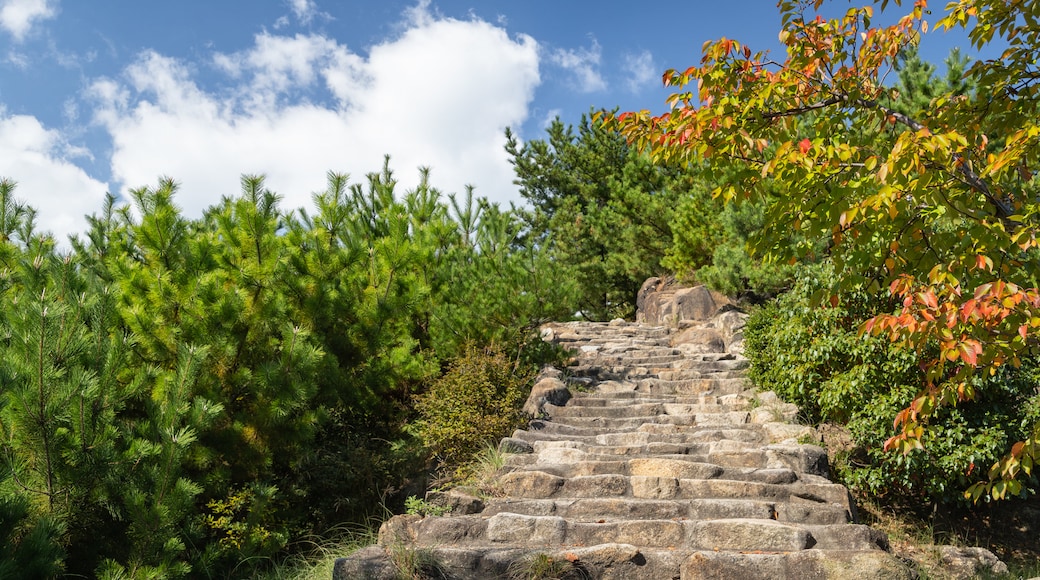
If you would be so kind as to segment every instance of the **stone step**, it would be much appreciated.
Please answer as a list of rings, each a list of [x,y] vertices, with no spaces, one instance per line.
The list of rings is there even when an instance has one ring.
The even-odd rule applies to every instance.
[[[681,566],[680,580],[711,580],[731,578],[745,580],[774,580],[780,578],[800,579],[805,578],[825,578],[829,580],[863,580],[869,578],[881,578],[895,580],[908,580],[919,576],[908,565],[888,552],[879,550],[862,551],[810,549],[796,552],[778,553],[743,553],[720,551],[698,551],[688,557]]]
[[[602,580],[661,579],[696,580],[739,578],[743,580],[774,580],[778,578],[826,578],[830,580],[863,580],[867,578],[883,578],[891,580],[909,580],[917,577],[906,564],[890,554],[878,550],[852,551],[811,549],[785,553],[748,553],[641,548],[628,544],[600,544],[594,546],[557,548],[477,547],[434,546],[427,553],[442,577],[476,579],[524,577],[525,572],[552,565],[562,576]],[[346,568],[354,562],[340,560],[333,578],[373,578],[365,568]],[[386,560],[386,549],[374,546],[364,550]]]
[[[572,370],[580,372],[588,370],[603,369],[623,369],[652,368],[666,370],[675,370],[673,363],[685,360],[682,354],[674,354],[632,353],[624,355],[613,355],[579,356],[579,365],[571,366]]]
[[[720,395],[725,394],[740,394],[748,391],[748,386],[746,380],[741,378],[711,379],[697,379],[667,380],[656,378],[649,378],[636,381],[636,391],[651,394],[677,394],[681,395],[704,394]]]
[[[703,372],[709,372],[714,371],[727,372],[744,371],[749,367],[750,362],[747,358],[727,359],[716,359],[708,360],[686,357],[680,362],[673,363],[673,367],[677,369],[691,369]]]
[[[713,426],[684,425],[645,423],[636,428],[605,433],[601,429],[580,427],[551,422],[547,422],[542,429],[520,430],[514,431],[511,437],[533,444],[540,442],[565,442],[570,441],[580,444],[615,447],[627,447],[645,445],[652,443],[697,444],[716,441],[715,437],[719,435],[728,435],[721,440],[731,440],[745,443],[766,441],[765,436],[759,425],[748,424],[746,429],[728,428]]]
[[[601,416],[580,416],[556,415],[550,405],[546,405],[546,412],[553,423],[590,429],[597,428],[601,431],[615,432],[620,430],[633,429],[645,424],[660,424],[713,426],[721,426],[738,425],[751,423],[751,413],[747,411],[702,412],[691,415],[681,415],[659,414],[640,416],[623,416],[619,417]],[[774,417],[771,413],[761,415],[763,419]]]
[[[623,405],[650,403],[662,403],[684,405],[750,405],[754,398],[743,395],[725,395],[719,396],[703,394],[691,395],[659,394],[651,395],[631,390],[603,392],[597,388],[597,392],[577,392],[568,402],[568,406],[604,407]],[[634,383],[629,387],[635,389]]]
[[[520,456],[521,460],[508,461],[506,465],[517,470],[539,471],[566,478],[591,475],[616,474],[630,476],[661,476],[692,479],[722,479],[740,481],[755,481],[767,483],[792,483],[800,479],[798,473],[783,467],[765,468],[751,468],[740,466],[725,466],[701,460],[705,458],[675,459],[682,456],[639,456],[611,459],[607,456],[590,456],[586,459],[579,458],[586,455],[571,449],[561,449],[562,453],[552,454],[545,452],[535,455]]]
[[[544,448],[534,453],[512,456],[506,459],[506,464],[512,467],[531,469],[535,466],[552,466],[555,473],[568,468],[566,464],[573,464],[570,468],[597,473],[611,473],[645,475],[647,469],[655,468],[674,477],[703,478],[719,477],[719,473],[710,476],[700,475],[677,475],[681,472],[702,473],[701,466],[706,465],[729,469],[742,468],[746,470],[788,470],[794,473],[823,477],[827,475],[826,457],[808,449],[820,449],[807,445],[807,450],[785,445],[772,445],[759,448],[738,442],[723,442],[677,445],[673,449],[681,452],[672,454],[664,453],[669,447],[660,447],[658,452],[652,452],[639,455],[608,453],[595,453],[571,447]],[[617,462],[637,463],[640,467],[636,472]],[[601,462],[602,466],[590,465]]]
[[[669,346],[669,338],[667,329],[657,329],[659,330],[644,333],[639,336],[624,333],[612,332],[580,333],[567,330],[555,333],[556,342],[564,346],[568,346],[575,343],[608,344],[622,342],[626,345],[647,346]]]
[[[696,417],[686,416],[671,416],[661,415],[611,418],[613,417],[550,417],[551,422],[560,425],[577,427],[600,432],[618,432],[638,429],[641,425],[652,424],[683,425],[690,426],[696,425]]]
[[[765,423],[738,425],[680,425],[669,423],[646,423],[634,428],[617,429],[609,434],[604,434],[600,428],[565,425],[554,422],[532,421],[530,430],[517,430],[509,441],[519,440],[533,446],[540,444],[562,445],[570,442],[574,446],[594,446],[631,448],[651,444],[689,445],[709,442],[734,441],[750,444],[763,445],[775,443],[789,445],[814,436],[814,430],[809,427],[784,423]],[[600,453],[619,453],[614,451],[605,450]],[[634,452],[629,450],[618,452],[625,454]],[[654,437],[645,437],[641,434],[648,434]],[[692,451],[680,451],[677,453],[688,453]]]
[[[660,444],[687,445],[687,453],[704,453],[707,448],[702,445],[727,442],[743,444],[744,448],[753,448],[758,449],[769,440],[768,432],[757,428],[767,425],[747,425],[746,429],[688,425],[658,424],[644,424],[636,429],[596,434],[599,430],[592,428],[587,429],[553,423],[548,423],[544,429],[531,431],[525,430],[514,431],[512,438],[527,442],[532,445],[542,442],[560,443],[569,442],[580,444],[613,448],[643,446],[656,443]],[[578,435],[573,432],[579,429],[585,431],[588,435]]]
[[[397,532],[400,536],[413,538],[416,546],[454,545],[583,546],[612,543],[630,544],[642,547],[706,550],[790,552],[809,549],[866,551],[887,549],[887,540],[883,534],[866,526],[854,524],[815,525],[746,518],[705,520],[669,519],[602,519],[590,522],[570,519],[559,516],[538,516],[503,512],[491,516],[471,515],[409,519],[396,522],[404,529]]]
[[[747,499],[712,499],[666,500],[626,498],[537,499],[493,498],[486,502],[482,515],[489,516],[504,512],[542,516],[559,516],[578,521],[606,519],[683,519],[694,520],[739,519],[762,519],[801,524],[848,524],[848,515],[844,508],[836,505],[778,502]]]
[[[613,474],[582,476],[566,478],[543,472],[522,470],[503,474],[497,484],[505,495],[516,498],[537,499],[580,498],[611,498],[624,497],[654,499],[749,499],[771,501],[799,501],[840,506],[851,516],[848,492],[842,485],[832,483],[801,481],[783,484],[713,479],[682,479],[673,477],[629,476]]]
[[[676,381],[700,379],[741,379],[745,376],[746,372],[742,370],[734,371],[728,371],[689,369],[654,369],[646,378],[655,378],[666,381]],[[636,379],[638,375],[630,374],[629,377],[630,380]]]
[[[544,411],[554,420],[577,417],[584,418],[642,418],[656,416],[693,417],[700,414],[742,412],[748,409],[750,402],[730,404],[723,403],[701,404],[695,403],[645,402],[641,400],[633,400],[625,404],[599,405],[573,405],[557,406],[549,404],[544,405]],[[748,421],[738,421],[742,423]]]

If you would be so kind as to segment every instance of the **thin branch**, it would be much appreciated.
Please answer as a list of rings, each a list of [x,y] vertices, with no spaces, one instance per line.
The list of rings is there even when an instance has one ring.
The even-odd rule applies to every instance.
[[[842,103],[857,105],[864,108],[880,110],[898,123],[902,124],[916,131],[928,128],[909,116],[883,105],[876,100],[864,99],[850,99],[847,95],[839,94],[817,102],[802,106],[775,112],[763,113],[762,118],[769,120],[792,116],[796,116]],[[1006,200],[1000,199],[992,193],[987,183],[976,173],[969,166],[963,155],[955,152],[952,156],[956,172],[962,176],[966,185],[983,195],[994,208],[998,217],[1005,221],[1012,213],[1012,209]]]
[[[1012,210],[1006,200],[1002,200],[993,195],[987,184],[979,175],[972,171],[963,155],[955,152],[952,156],[955,168],[964,178],[967,185],[982,194],[994,207],[1000,219],[1005,220],[1012,214]],[[863,99],[857,99],[854,103],[869,108],[874,108],[882,111],[898,122],[907,126],[916,131],[927,128],[924,125],[904,114],[898,112],[875,101]]]
[[[824,108],[847,101],[847,99],[841,96],[834,96],[825,100],[795,108],[785,110],[762,114],[762,118],[771,120],[773,119],[799,115]]]

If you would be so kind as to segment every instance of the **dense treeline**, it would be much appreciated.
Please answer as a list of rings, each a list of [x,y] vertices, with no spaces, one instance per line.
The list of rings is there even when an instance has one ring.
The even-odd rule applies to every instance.
[[[792,227],[775,202],[790,194],[783,180],[765,180],[758,196],[723,200],[710,192],[739,178],[737,168],[717,168],[692,158],[685,166],[650,161],[610,127],[584,119],[576,129],[555,122],[548,129],[548,139],[506,145],[516,167],[521,194],[532,204],[525,217],[533,235],[545,235],[558,258],[574,267],[581,282],[582,314],[594,318],[633,314],[635,293],[647,273],[671,275],[690,283],[703,283],[741,300],[751,313],[747,346],[754,382],[801,406],[805,422],[836,425],[851,436],[851,444],[840,452],[835,474],[856,491],[882,501],[924,509],[939,502],[964,502],[964,489],[989,477],[988,470],[1015,441],[1025,439],[1040,416],[1040,380],[1035,359],[1023,355],[1020,368],[1005,367],[989,376],[975,376],[969,384],[979,403],[945,408],[931,418],[922,448],[903,455],[884,449],[893,434],[892,417],[915,400],[926,377],[926,363],[938,350],[901,348],[885,338],[859,334],[859,329],[876,312],[898,312],[902,302],[891,298],[884,285],[885,259],[895,235],[886,231],[860,235],[856,255],[835,251],[836,238],[830,228],[813,238]],[[894,88],[884,96],[886,106],[914,118],[928,119],[932,99],[943,94],[951,98],[975,94],[976,86],[964,73],[971,64],[955,50],[947,59],[944,74],[909,48],[899,57]],[[942,261],[955,261],[970,239],[960,234],[968,227],[963,215],[938,209],[928,234],[933,243],[927,249]],[[898,133],[882,131],[872,146],[891,147]],[[812,134],[814,118],[791,121],[806,134]],[[1023,480],[1023,495],[1040,488],[1036,476]],[[799,257],[786,262],[764,259],[769,255]],[[876,192],[881,186],[862,182],[859,189]],[[1035,196],[1036,180],[1021,186]]]
[[[522,212],[528,234],[551,251],[557,261],[570,267],[580,288],[578,315],[594,320],[634,316],[636,293],[648,276],[664,275],[709,284],[722,292],[756,302],[776,294],[787,286],[793,274],[789,266],[768,263],[749,254],[746,241],[764,228],[764,203],[726,204],[709,193],[723,176],[710,175],[697,166],[681,167],[652,163],[648,157],[629,147],[621,135],[584,115],[576,129],[556,119],[547,129],[547,138],[520,143],[507,131],[507,149],[515,169],[520,195],[530,203]]]
[[[754,380],[802,406],[806,421],[845,424],[855,441],[838,465],[842,479],[863,493],[927,502],[952,500],[1040,417],[1033,361],[972,383],[985,405],[947,409],[934,417],[926,450],[903,455],[884,452],[893,413],[913,401],[928,352],[901,349],[856,331],[870,313],[898,308],[877,286],[877,271],[834,255],[830,237],[816,239],[778,225],[775,201],[788,193],[780,180],[765,184],[765,194],[746,201],[713,198],[712,189],[739,176],[696,163],[680,166],[650,162],[616,131],[586,117],[575,129],[555,120],[544,138],[521,143],[508,132],[506,145],[526,207],[506,209],[475,197],[440,194],[424,169],[415,190],[401,192],[388,165],[359,184],[332,173],[309,211],[284,209],[260,177],[243,177],[241,194],[223,199],[195,220],[181,215],[173,180],[132,191],[126,206],[111,197],[68,248],[34,229],[33,209],[17,202],[14,183],[0,180],[0,578],[12,570],[41,578],[63,574],[110,578],[245,577],[288,549],[296,538],[364,519],[423,490],[431,468],[451,473],[475,451],[517,426],[532,371],[555,354],[537,339],[537,324],[550,319],[632,317],[636,292],[647,276],[664,275],[709,285],[752,306],[747,345]],[[908,52],[889,106],[909,114],[925,110],[932,94],[972,92],[961,80],[966,61],[952,56],[945,79]],[[753,252],[765,242],[801,249],[801,261],[778,263]],[[952,215],[938,226],[956,232],[959,217]],[[862,283],[838,287],[838,277],[858,276]],[[837,306],[820,306],[820,296],[836,296]]]
[[[516,214],[471,196],[443,198],[423,174],[418,188],[403,194],[387,167],[361,184],[349,184],[346,176],[330,175],[327,189],[314,197],[315,212],[285,212],[259,177],[244,177],[240,196],[225,198],[198,219],[186,219],[176,206],[176,184],[168,180],[131,192],[132,204],[119,207],[111,198],[70,250],[58,249],[53,238],[33,231],[33,210],[16,202],[14,183],[0,182],[0,381],[0,528],[2,565],[47,576],[62,573],[87,577],[236,577],[284,549],[291,538],[370,515],[406,480],[426,467],[427,447],[406,427],[413,414],[413,398],[454,359],[489,347],[501,352],[497,372],[523,374],[540,351],[528,347],[539,321],[568,316],[575,287],[543,249],[519,239],[520,223]]]

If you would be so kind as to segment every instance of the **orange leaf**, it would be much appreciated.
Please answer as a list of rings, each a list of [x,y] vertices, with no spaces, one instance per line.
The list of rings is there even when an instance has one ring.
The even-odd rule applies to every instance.
[[[1012,457],[1018,458],[1021,454],[1024,447],[1025,443],[1020,441],[1013,445],[1011,452]]]
[[[933,290],[930,289],[923,293],[921,297],[923,302],[927,307],[932,308],[937,308],[938,305],[936,296]]]
[[[977,366],[977,356],[981,351],[981,347],[972,341],[972,342],[963,343],[957,348],[963,361],[971,366]]]
[[[810,150],[812,146],[811,142],[808,138],[804,138],[803,140],[799,142],[799,148],[802,154],[807,154]]]

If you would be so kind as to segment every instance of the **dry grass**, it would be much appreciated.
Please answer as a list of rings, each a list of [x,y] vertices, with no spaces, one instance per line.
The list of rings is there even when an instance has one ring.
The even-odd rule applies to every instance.
[[[261,580],[328,580],[332,577],[335,561],[339,558],[345,557],[362,548],[376,543],[377,537],[376,532],[378,525],[371,526],[353,526],[332,530],[326,538],[307,538],[296,542],[294,555],[276,565],[258,578]]]
[[[938,546],[981,547],[990,550],[1008,566],[1011,572],[1009,578],[1026,579],[1040,577],[1040,497],[1035,496],[1026,500],[1018,499],[969,507],[961,506],[939,506],[930,513],[918,513],[905,506],[884,506],[865,498],[858,498],[859,515],[862,522],[887,533],[894,553],[915,562],[922,578],[940,580],[950,577],[940,562]]]

